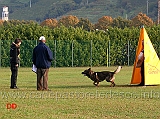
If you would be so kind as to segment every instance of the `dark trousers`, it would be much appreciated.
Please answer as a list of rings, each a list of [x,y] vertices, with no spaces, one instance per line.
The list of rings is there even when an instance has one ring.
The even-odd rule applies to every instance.
[[[10,88],[12,88],[16,87],[17,80],[18,70],[18,66],[15,66],[15,64],[11,64],[11,84]]]
[[[144,61],[141,66],[141,81],[140,85],[144,85]]]
[[[37,90],[48,90],[48,75],[49,69],[47,69],[37,68]]]

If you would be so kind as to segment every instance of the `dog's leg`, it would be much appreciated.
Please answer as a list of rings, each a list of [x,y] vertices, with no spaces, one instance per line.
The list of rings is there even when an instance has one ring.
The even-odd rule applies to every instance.
[[[114,82],[115,78],[114,75],[110,81],[113,82]]]
[[[112,80],[110,87],[114,87],[115,85],[115,84]]]
[[[97,86],[96,82],[94,80],[93,85]]]
[[[95,80],[93,84],[98,87],[99,85],[99,81],[96,82]]]
[[[111,83],[110,87],[114,87],[115,86],[114,79],[115,81],[115,77],[114,77],[110,80],[111,82]]]
[[[97,86],[99,86],[99,81],[97,81]]]

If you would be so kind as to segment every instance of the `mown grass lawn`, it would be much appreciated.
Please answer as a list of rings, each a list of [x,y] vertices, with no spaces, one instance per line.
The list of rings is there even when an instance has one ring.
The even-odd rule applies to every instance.
[[[52,91],[36,91],[36,74],[31,71],[31,68],[19,68],[18,82],[17,82],[19,89],[17,90],[10,89],[10,68],[0,68],[0,118],[3,119],[57,119],[55,118],[62,119],[66,118],[71,119],[75,118],[78,119],[95,119],[93,118],[102,119],[132,119],[130,118],[139,119],[144,119],[148,118],[153,119],[159,119],[160,117],[159,106],[160,108],[160,86],[146,86],[142,87],[138,86],[131,86],[130,84],[132,73],[132,67],[123,67],[120,73],[116,75],[116,81],[115,79],[116,87],[110,87],[110,84],[105,81],[100,83],[100,87],[95,87],[92,81],[80,73],[89,67],[76,67],[72,68],[50,68],[49,77],[49,87]],[[92,69],[95,71],[110,70],[112,71],[116,69],[116,67],[93,67]],[[10,104],[14,103],[17,105],[17,109],[7,109],[7,105],[9,102]]]

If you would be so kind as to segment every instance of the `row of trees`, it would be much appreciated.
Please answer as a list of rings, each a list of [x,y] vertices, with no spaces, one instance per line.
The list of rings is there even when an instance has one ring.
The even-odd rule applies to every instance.
[[[103,17],[99,19],[97,23],[93,24],[87,19],[82,18],[80,19],[79,19],[75,16],[70,15],[66,16],[64,16],[58,20],[56,19],[47,19],[40,23],[41,26],[47,26],[51,28],[55,28],[61,26],[62,24],[67,27],[71,26],[74,27],[83,27],[83,29],[88,30],[93,30],[97,29],[106,31],[106,28],[107,30],[109,26],[114,27],[122,28],[129,27],[135,27],[143,25],[148,26],[152,26],[156,24],[157,23],[154,23],[152,19],[147,16],[146,14],[140,13],[132,19],[131,20],[125,19],[120,17],[116,18],[113,19],[112,17],[108,16],[103,16]]]
[[[44,20],[44,21],[39,24],[42,26],[46,26],[50,28],[54,28],[59,27],[62,25],[64,25],[66,27],[75,27],[73,28],[80,27],[84,29],[84,30],[91,31],[95,30],[95,29],[107,31],[108,27],[116,27],[124,29],[125,27],[129,27],[129,28],[133,27],[137,27],[143,25],[148,26],[152,26],[156,24],[156,22],[155,22],[145,14],[141,13],[140,13],[132,19],[131,20],[125,19],[120,17],[116,18],[113,19],[112,17],[108,16],[104,16],[99,19],[97,23],[94,24],[92,23],[87,19],[82,18],[78,19],[78,17],[70,15],[66,16],[64,16],[58,20],[53,18]],[[0,21],[0,25],[3,25],[4,22],[1,19]],[[22,21],[22,23],[25,23],[27,21]],[[14,19],[13,21],[15,21]],[[18,23],[20,23],[19,21]],[[12,20],[11,21],[12,23]]]
[[[107,58],[110,58],[110,65],[128,65],[128,58],[129,56],[129,65],[133,65],[134,60],[135,56],[135,51],[138,43],[139,33],[140,29],[138,27],[126,28],[122,29],[117,27],[108,27],[108,30],[104,32],[104,31],[100,30],[88,31],[85,30],[81,27],[67,27],[63,26],[57,27],[53,29],[48,27],[43,27],[36,23],[31,21],[11,21],[7,22],[4,22],[0,29],[0,34],[1,32],[0,39],[0,66],[9,66],[9,53],[10,45],[17,37],[22,39],[21,52],[21,66],[26,67],[32,67],[32,60],[31,60],[33,48],[37,45],[38,38],[42,35],[46,36],[47,41],[46,43],[51,49],[53,51],[54,59],[52,66],[66,67],[67,66],[88,66],[92,64],[92,66],[107,66]],[[155,26],[151,27],[146,27],[147,31],[155,49],[160,57],[160,50],[159,46],[160,38],[160,26]]]

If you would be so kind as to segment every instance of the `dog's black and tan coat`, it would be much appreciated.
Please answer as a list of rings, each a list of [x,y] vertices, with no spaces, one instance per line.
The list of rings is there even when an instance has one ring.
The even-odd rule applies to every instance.
[[[99,84],[99,82],[106,80],[107,82],[111,82],[111,87],[114,87],[115,86],[114,79],[115,79],[114,75],[118,73],[118,71],[119,73],[122,67],[121,66],[117,66],[119,67],[114,71],[113,72],[109,71],[95,72],[91,70],[91,68],[88,69],[83,71],[82,74],[84,74],[84,76],[86,76],[92,80],[93,81],[95,82],[93,84],[96,86],[100,85]]]

